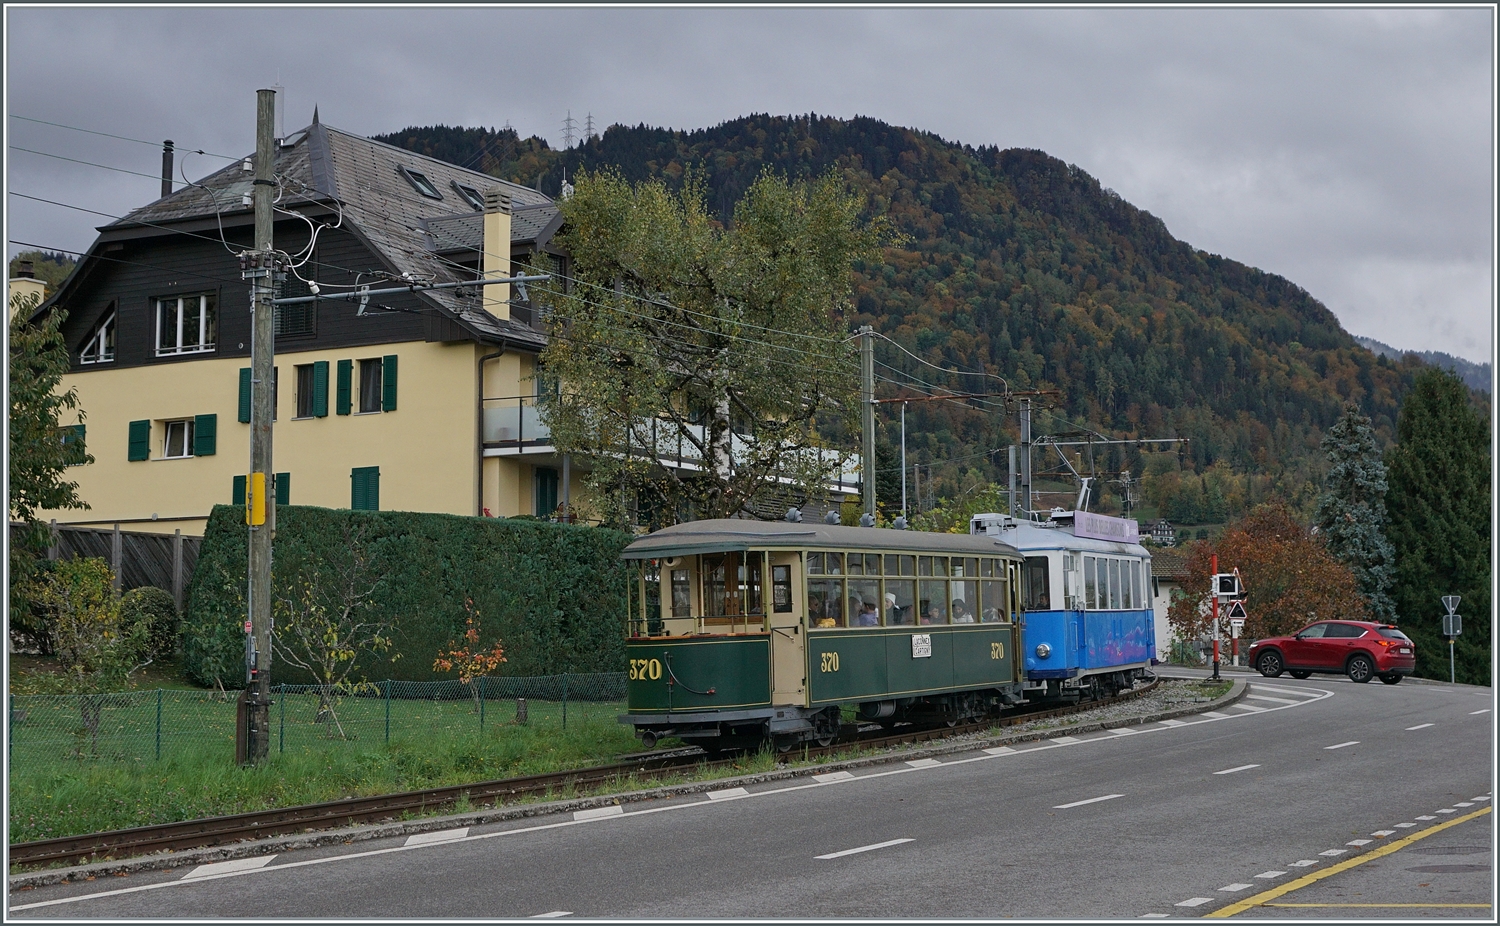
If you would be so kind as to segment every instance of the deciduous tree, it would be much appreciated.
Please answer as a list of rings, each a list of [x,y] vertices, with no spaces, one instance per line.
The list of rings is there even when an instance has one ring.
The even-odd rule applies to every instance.
[[[439,652],[434,661],[433,670],[445,672],[454,671],[458,673],[460,683],[469,689],[477,710],[481,692],[474,683],[506,662],[502,644],[497,636],[487,650],[481,641],[483,634],[479,612],[475,609],[472,599],[466,599],[465,604],[466,617],[465,630],[460,642],[450,640],[446,649]]]
[[[557,448],[587,462],[592,484],[609,520],[624,521],[638,491],[674,516],[723,517],[753,510],[789,485],[805,494],[818,495],[841,463],[830,436],[851,430],[857,418],[858,366],[844,326],[854,260],[875,258],[887,236],[883,221],[861,221],[861,204],[832,173],[812,183],[791,183],[766,173],[747,189],[726,229],[711,216],[700,185],[690,182],[677,194],[656,180],[633,184],[608,171],[578,175],[574,194],[561,205],[567,223],[563,241],[574,261],[574,280],[545,288],[552,338],[541,359],[556,393],[541,409]],[[671,457],[689,465],[663,465]]]
[[[1293,632],[1311,621],[1326,619],[1368,619],[1368,604],[1358,592],[1353,573],[1330,554],[1321,540],[1297,520],[1284,501],[1274,500],[1256,508],[1245,519],[1228,527],[1216,542],[1200,541],[1189,546],[1186,564],[1188,574],[1169,611],[1168,620],[1179,637],[1194,640],[1210,632],[1210,556],[1216,552],[1221,573],[1238,569],[1247,591],[1246,602],[1247,619],[1241,635],[1247,640]],[[1228,625],[1221,621],[1221,634],[1227,636]]]

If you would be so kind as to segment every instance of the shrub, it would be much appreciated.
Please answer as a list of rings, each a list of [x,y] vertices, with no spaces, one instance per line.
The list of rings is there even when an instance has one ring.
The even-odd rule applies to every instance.
[[[482,518],[414,512],[371,512],[288,506],[278,508],[273,594],[285,595],[298,574],[308,574],[307,563],[343,541],[351,524],[359,524],[381,583],[370,609],[370,621],[391,621],[396,663],[375,652],[359,662],[373,678],[422,681],[434,679],[433,659],[445,645],[466,633],[466,601],[485,616],[486,631],[506,641],[503,674],[519,676],[623,670],[626,570],[618,558],[630,535],[607,529],[530,520]],[[182,635],[184,670],[197,682],[235,687],[243,683],[247,545],[242,509],[218,505],[211,514],[189,590]],[[311,676],[280,660],[272,667],[277,682],[312,682]]]
[[[122,622],[128,625],[144,623],[146,628],[147,656],[153,659],[173,656],[177,648],[178,616],[174,599],[170,592],[157,587],[143,586],[126,592],[121,598],[120,613]]]
[[[113,572],[103,559],[76,557],[57,562],[40,583],[37,595],[37,603],[48,615],[53,647],[70,684],[78,690],[104,690],[124,683],[132,672],[147,661],[147,627],[122,620],[120,601],[112,586]]]

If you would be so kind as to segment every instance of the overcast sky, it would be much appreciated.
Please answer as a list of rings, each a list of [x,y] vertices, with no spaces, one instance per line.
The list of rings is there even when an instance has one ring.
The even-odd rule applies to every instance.
[[[6,8],[6,218],[9,255],[26,242],[54,249],[85,249],[107,217],[19,198],[17,192],[117,216],[159,196],[160,139],[233,157],[253,151],[256,88],[282,83],[288,132],[307,124],[316,102],[324,122],[362,135],[432,124],[511,126],[561,144],[563,118],[698,129],[753,112],[869,116],[973,145],[1038,148],[1084,169],[1194,246],[1288,277],[1329,306],[1349,330],[1405,349],[1440,350],[1481,362],[1492,359],[1494,290],[1494,21],[1491,7],[1440,10],[1130,9],[664,9],[192,8]],[[152,142],[148,146],[24,121],[17,115]],[[193,156],[185,164],[193,179],[223,165],[223,159]],[[25,152],[17,147],[139,172],[139,176]]]

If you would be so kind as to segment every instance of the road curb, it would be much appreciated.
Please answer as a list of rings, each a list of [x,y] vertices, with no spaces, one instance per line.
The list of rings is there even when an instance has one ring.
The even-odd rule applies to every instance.
[[[135,872],[163,870],[272,853],[398,837],[450,829],[574,812],[580,810],[636,803],[804,777],[834,771],[854,769],[1093,732],[1189,716],[1232,705],[1244,697],[1248,679],[1235,679],[1229,692],[1209,702],[1132,717],[905,748],[860,757],[753,774],[588,797],[502,807],[394,823],[370,824],[309,833],[275,836],[223,846],[157,854],[7,876],[10,890],[128,875]]]

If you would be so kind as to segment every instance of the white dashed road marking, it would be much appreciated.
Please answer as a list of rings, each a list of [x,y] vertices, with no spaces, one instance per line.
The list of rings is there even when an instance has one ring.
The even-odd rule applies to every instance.
[[[546,913],[534,915],[532,918],[558,918],[572,915],[570,911],[554,911]]]
[[[1111,731],[1115,736],[1133,735],[1138,733],[1139,731],[1127,728],[1116,728]]]
[[[1430,821],[1438,818],[1434,816],[1430,815],[1419,815],[1414,819],[1425,821]]]
[[[1256,713],[1265,712],[1267,708],[1241,703],[1238,703],[1230,706],[1234,709]]]
[[[203,864],[196,867],[185,875],[181,880],[187,880],[209,876],[259,869],[270,863],[277,856],[271,855],[267,857],[236,859],[220,862]]]
[[[1437,810],[1436,813],[1441,814],[1450,814],[1458,812],[1453,808],[1442,808],[1444,809]]]
[[[1275,697],[1274,696],[1262,695],[1252,693],[1245,695],[1246,699],[1251,699],[1279,703],[1287,705],[1291,705],[1303,703],[1301,700]]]
[[[1076,738],[1069,736],[1061,736],[1050,739],[1048,742],[1059,745],[1074,745],[1083,742]]]
[[[1150,913],[1144,914],[1139,918],[1168,918],[1171,914],[1163,913]]]
[[[1464,807],[1466,808],[1474,805],[1470,802],[1457,802],[1454,807]]]
[[[828,860],[865,852],[872,851],[914,841],[910,838],[900,838],[884,842],[817,856],[815,858],[823,860]]]
[[[1395,824],[1396,827],[1401,828],[1410,828],[1416,826],[1416,824],[1411,822],[1405,822],[1401,823]]]
[[[572,815],[575,821],[589,820],[624,815],[623,807],[618,806],[607,806],[577,811]]]
[[[1384,837],[1395,834],[1395,830],[1377,830],[1370,835],[1380,837]]]
[[[1313,866],[1319,863],[1315,860],[1304,859],[1289,864],[1289,867],[1304,868]]]
[[[1249,764],[1241,766],[1214,772],[1213,775],[1225,775],[1247,770],[1260,767],[1258,764]]]
[[[1182,902],[1178,902],[1175,906],[1182,907],[1196,907],[1214,900],[1214,898],[1206,897],[1196,897]]]
[[[1426,723],[1404,728],[1408,731],[1413,731],[1428,728],[1434,726],[1434,723]]]
[[[905,764],[913,768],[930,768],[942,765],[943,763],[935,759],[926,758],[926,759],[909,760]]]
[[[1054,805],[1054,809],[1067,809],[1123,797],[1122,793],[1102,796],[1078,801],[1061,805]]]
[[[1475,797],[1470,799],[1473,801],[1483,801],[1490,800],[1490,796],[1486,795]]]
[[[1186,722],[1174,719],[1168,719],[1160,721],[1162,725],[1170,727],[1174,727],[1186,725]]]
[[[813,775],[814,780],[823,783],[829,783],[846,780],[852,780],[855,776],[851,773],[847,771],[836,771],[828,773]]]
[[[1215,711],[1204,711],[1201,716],[1217,719],[1223,719],[1232,716]]]
[[[1487,713],[1489,713],[1491,709],[1484,709],[1471,712],[1470,711],[1470,715],[1477,715]]]
[[[992,756],[997,756],[1014,754],[1018,751],[1008,746],[985,748],[983,752]]]
[[[1346,842],[1346,846],[1354,846],[1356,847],[1370,844],[1373,841],[1369,839],[1357,839]]]
[[[1334,750],[1350,746],[1359,744],[1360,741],[1349,741],[1325,747],[1323,748],[1326,750]]]
[[[1271,870],[1269,871],[1263,872],[1254,876],[1257,879],[1273,879],[1287,874],[1287,871]]]
[[[414,834],[408,837],[404,844],[409,846],[444,842],[464,838],[468,833],[469,827],[460,828],[440,831]]]
[[[1235,892],[1244,890],[1253,886],[1252,884],[1244,883],[1235,883],[1219,888],[1218,892]]]
[[[1319,855],[1327,857],[1335,857],[1340,855],[1347,854],[1348,849],[1331,849],[1319,853]]]
[[[707,797],[711,800],[722,800],[749,796],[749,792],[744,787],[737,787],[735,788],[725,789],[707,792]]]

